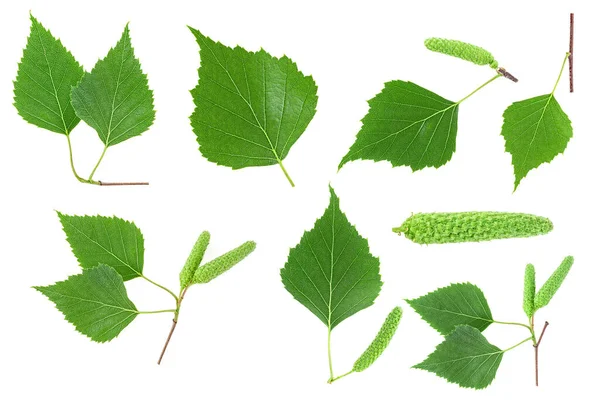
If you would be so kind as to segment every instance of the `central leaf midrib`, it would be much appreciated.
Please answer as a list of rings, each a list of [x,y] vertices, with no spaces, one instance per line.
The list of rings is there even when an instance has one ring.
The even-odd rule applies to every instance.
[[[45,46],[43,42],[39,31],[39,27],[34,25],[38,39],[42,48],[42,53],[46,62],[48,68],[48,72],[54,92],[54,96],[58,106],[61,120],[63,124],[65,133],[68,137],[69,131],[65,121],[63,112],[62,107],[60,101],[58,97],[58,92],[55,85],[54,80],[52,73],[52,69],[48,60]]]
[[[531,142],[530,142],[525,156],[522,162],[521,166],[523,166],[526,162],[532,146],[537,136],[537,134],[538,130],[543,118],[552,98],[553,98],[553,93],[551,93],[548,97],[548,99],[542,110],[539,120],[537,121],[535,130],[534,130]]]
[[[75,296],[63,294],[63,293],[52,290],[53,289],[44,288],[44,290],[55,295],[71,299],[78,300],[84,302],[98,304],[104,307],[120,310],[134,314],[139,314],[140,312],[136,310],[128,309],[118,305],[107,304],[103,302]]]
[[[334,262],[335,233],[335,218],[336,208],[332,208],[332,223],[331,229],[332,237],[330,251],[330,269],[329,290],[328,315],[328,330],[331,331],[332,325],[332,308],[333,286]]]
[[[481,320],[487,322],[493,323],[494,321],[493,319],[485,317],[474,316],[460,312],[456,312],[451,310],[435,308],[435,307],[424,305],[417,305],[420,307],[440,312],[452,314],[460,316],[466,317],[477,320]]]
[[[120,79],[122,74],[122,70],[124,62],[125,50],[125,44],[122,44],[122,49],[121,62],[119,68],[119,72],[117,78],[115,89],[112,101],[111,108],[111,114],[109,120],[107,132],[106,145],[107,147],[110,143],[110,139],[112,131],[112,123],[115,111],[115,103],[120,84]]]

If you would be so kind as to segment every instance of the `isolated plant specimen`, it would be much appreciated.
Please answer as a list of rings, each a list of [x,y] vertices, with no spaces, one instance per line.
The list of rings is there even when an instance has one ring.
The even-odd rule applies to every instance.
[[[92,71],[87,73],[64,46],[31,15],[31,32],[18,69],[17,77],[14,83],[14,104],[19,114],[28,122],[42,128],[65,135],[69,149],[70,167],[79,182],[96,185],[123,185],[148,183],[110,183],[94,180],[94,176],[108,148],[146,131],[154,121],[153,93],[149,88],[146,76],[141,70],[140,64],[134,54],[131,44],[128,25],[126,26],[121,38],[104,59],[98,61]],[[104,146],[100,158],[87,178],[80,177],[75,168],[71,143],[71,133],[81,119],[95,129]]]
[[[503,113],[504,121],[501,132],[505,139],[505,150],[511,154],[515,177],[514,189],[516,190],[523,178],[533,169],[544,163],[549,163],[560,153],[564,152],[573,133],[570,119],[562,109],[555,97],[557,87],[570,54],[567,53],[564,59],[557,79],[551,93],[516,102],[509,106]]]
[[[288,57],[275,58],[262,49],[257,52],[250,52],[240,47],[230,48],[205,36],[197,30],[190,27],[200,48],[201,65],[198,71],[199,77],[198,85],[191,91],[196,108],[190,118],[202,155],[210,161],[234,169],[278,164],[292,186],[293,182],[282,163],[292,146],[304,132],[316,112],[317,96],[317,87],[312,77],[304,75]]]
[[[522,323],[498,321],[493,318],[486,299],[478,287],[469,283],[455,284],[442,288],[416,299],[406,300],[416,312],[446,339],[425,360],[413,367],[432,372],[450,382],[466,388],[483,389],[490,385],[494,378],[505,353],[531,340],[535,351],[535,378],[538,385],[538,350],[548,324],[546,322],[538,338],[534,329],[534,318],[537,311],[548,304],[559,288],[569,271],[574,261],[573,257],[567,256],[536,294],[534,266],[530,264],[526,266],[523,308],[528,319],[527,323]],[[528,337],[511,347],[501,349],[489,343],[482,332],[493,323],[520,326],[528,330]]]
[[[67,280],[47,286],[37,286],[36,289],[48,297],[64,315],[66,320],[73,324],[76,330],[97,342],[105,342],[113,339],[140,314],[173,313],[173,324],[158,362],[160,364],[178,320],[182,302],[189,288],[195,284],[205,284],[231,268],[251,253],[255,249],[256,243],[249,241],[201,266],[202,260],[210,239],[209,232],[204,232],[200,235],[189,256],[180,274],[180,290],[178,295],[164,286],[153,281],[143,273],[144,255],[144,241],[141,231],[132,223],[116,217],[90,216],[71,216],[57,213],[73,252],[83,270],[81,274],[70,276]],[[124,283],[134,278],[141,278],[163,290],[173,297],[175,304],[173,310],[139,311],[128,297]]]
[[[331,333],[336,326],[352,315],[372,305],[379,293],[382,285],[379,269],[379,260],[370,254],[368,243],[349,222],[339,206],[339,200],[334,191],[330,189],[330,204],[321,218],[316,221],[312,230],[305,232],[298,245],[290,250],[287,262],[281,271],[282,282],[291,295],[320,319],[327,327],[327,344],[329,368],[329,384],[351,373],[364,371],[379,357],[391,340],[400,322],[402,311],[398,306],[391,311],[373,342],[359,358],[349,372],[339,376],[334,376],[331,351]]]
[[[503,68],[498,68],[498,64],[491,53],[479,47],[458,41],[436,38],[425,40],[425,45],[431,50],[454,56],[481,65],[487,65],[496,71],[496,75],[457,102],[453,102],[411,82],[396,80],[387,82],[381,92],[369,101],[369,111],[362,121],[363,125],[349,151],[339,164],[339,168],[351,161],[359,160],[388,161],[394,166],[410,166],[414,171],[429,167],[438,168],[450,160],[455,150],[457,133],[459,105],[490,83],[503,76],[516,82],[516,79]]]
[[[494,212],[458,212],[454,213],[420,213],[414,214],[407,218],[402,225],[392,230],[419,244],[434,244],[487,241],[498,239],[528,237],[550,233],[553,228],[552,222],[547,218],[530,214]]]

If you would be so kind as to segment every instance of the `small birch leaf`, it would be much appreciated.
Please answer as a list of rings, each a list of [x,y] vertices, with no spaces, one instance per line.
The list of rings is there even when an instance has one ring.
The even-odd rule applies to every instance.
[[[483,389],[490,385],[495,376],[503,356],[503,351],[488,342],[481,332],[473,327],[464,325],[459,326],[440,343],[434,352],[427,357],[427,359],[413,367],[431,372],[445,379],[462,387],[478,389]]]
[[[73,252],[82,268],[91,268],[101,264],[108,265],[118,272],[125,281],[141,276],[144,262],[144,241],[141,231],[132,223],[116,217],[90,216],[69,216],[59,212],[58,216]]]
[[[317,96],[317,87],[313,79],[299,71],[295,63],[287,57],[275,58],[263,50],[251,53],[240,47],[230,48],[205,36],[196,29],[190,28],[200,48],[201,65],[198,71],[199,77],[198,85],[191,91],[195,105],[195,109],[190,119],[199,144],[201,154],[211,162],[237,169],[252,166],[263,166],[280,164],[294,144],[305,130],[316,112]]]
[[[435,329],[443,335],[450,334],[458,325],[467,325],[475,328],[480,331],[484,331],[493,321],[492,314],[486,299],[482,291],[475,285],[468,283],[455,284],[442,288],[436,290],[421,297],[411,300],[407,300],[407,303],[426,321]]]
[[[80,120],[76,115],[71,104],[71,87],[77,84],[83,75],[84,70],[69,51],[46,29],[31,15],[31,31],[19,65],[17,77],[14,83],[14,104],[18,112],[27,122],[51,131],[67,135],[73,130]]]
[[[504,121],[501,132],[505,139],[505,150],[511,154],[515,177],[514,189],[516,190],[523,178],[533,169],[544,163],[550,163],[559,153],[563,153],[574,132],[570,120],[557,101],[553,94],[548,94],[513,103],[504,111]]]
[[[142,72],[140,64],[134,53],[131,43],[128,26],[126,26],[119,42],[110,50],[105,58],[97,62],[95,66],[90,73],[86,73],[79,84],[72,89],[72,104],[78,116],[97,131],[99,137],[106,146],[112,146],[145,132],[153,123],[155,116],[153,101],[153,93],[149,88],[146,75]]]
[[[369,101],[369,111],[362,121],[363,125],[349,151],[340,163],[339,168],[351,161],[359,160],[388,161],[394,166],[410,166],[414,171],[429,167],[438,168],[450,160],[456,146],[458,103],[449,101],[434,93],[413,83],[399,80],[395,80],[386,83],[383,90]]]
[[[70,276],[67,280],[43,287],[34,288],[49,298],[63,314],[66,320],[73,324],[76,330],[97,342],[104,342],[109,341],[116,337],[128,324],[132,322],[139,312],[128,297],[121,277],[112,267],[105,265],[100,265],[84,270],[82,274]]]
[[[330,189],[331,198],[329,206],[321,218],[317,220],[312,230],[305,232],[299,244],[290,250],[287,262],[281,271],[281,275],[284,286],[292,295],[297,300],[318,317],[330,330],[347,318],[372,304],[380,291],[382,283],[379,273],[379,260],[370,254],[367,240],[361,237],[339,208],[339,200],[334,191]]]

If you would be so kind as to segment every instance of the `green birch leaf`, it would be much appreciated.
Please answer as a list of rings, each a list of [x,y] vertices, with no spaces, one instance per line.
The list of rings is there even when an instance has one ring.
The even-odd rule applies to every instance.
[[[79,122],[71,104],[71,87],[77,84],[83,75],[84,70],[69,51],[46,29],[31,15],[31,30],[23,56],[19,64],[17,76],[14,82],[14,104],[19,114],[28,122],[42,128],[58,133],[68,135]]]
[[[504,111],[504,121],[501,132],[505,139],[505,150],[511,154],[515,177],[515,191],[523,178],[533,169],[544,163],[549,163],[560,153],[564,152],[573,134],[571,121],[561,107],[552,93],[513,103]]]
[[[153,123],[155,116],[153,101],[153,94],[148,85],[147,77],[142,71],[131,44],[128,25],[126,26],[119,42],[110,50],[105,58],[98,61],[90,73],[86,73],[79,84],[72,89],[72,103],[77,115],[89,125],[96,130],[105,147],[112,146],[145,132]]]
[[[201,65],[198,71],[199,77],[198,85],[191,91],[195,105],[195,109],[190,119],[199,144],[201,154],[210,161],[234,169],[252,166],[263,166],[279,164],[284,172],[282,162],[293,145],[305,130],[316,112],[317,96],[317,87],[312,77],[304,75],[288,57],[276,58],[264,51],[250,52],[240,47],[231,48],[210,39],[195,29],[190,28],[200,48]]]
[[[456,146],[458,103],[452,102],[428,90],[410,82],[395,80],[386,83],[383,90],[369,101],[370,110],[362,120],[363,125],[349,151],[340,163],[339,168],[351,161],[359,160],[388,161],[394,166],[410,166],[414,171],[429,167],[438,168],[450,160]]]
[[[484,331],[489,325],[493,323],[493,318],[487,301],[482,291],[475,285],[469,283],[453,284],[452,285],[438,289],[421,297],[411,300],[406,301],[422,318],[443,335],[446,335],[454,331],[457,326],[466,325],[473,327],[480,331]]]
[[[105,265],[100,265],[84,270],[82,274],[70,276],[67,280],[43,287],[34,288],[49,298],[63,314],[66,320],[73,324],[76,330],[97,342],[104,342],[109,341],[118,336],[125,327],[132,322],[139,312],[128,297],[121,277],[112,267]]]
[[[495,376],[503,356],[503,351],[488,342],[478,329],[470,326],[459,326],[451,333],[445,339],[427,359],[413,367],[434,373],[450,382],[455,383],[462,387],[478,389],[483,389],[490,385]]]
[[[331,330],[348,317],[373,304],[380,291],[382,283],[379,273],[379,260],[370,254],[367,240],[361,237],[339,208],[339,200],[334,191],[330,188],[331,199],[328,207],[322,217],[317,220],[312,230],[305,232],[299,244],[290,250],[287,262],[281,271],[282,282],[293,297],[311,311]]]
[[[91,268],[103,263],[109,266],[119,273],[124,281],[142,276],[144,257],[144,241],[141,231],[132,223],[116,217],[90,216],[69,216],[59,212],[58,216],[73,252],[82,268]]]

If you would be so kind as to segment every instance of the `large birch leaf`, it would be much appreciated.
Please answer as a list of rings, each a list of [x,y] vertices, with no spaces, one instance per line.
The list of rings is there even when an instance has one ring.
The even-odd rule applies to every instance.
[[[287,262],[281,271],[281,276],[285,287],[296,299],[318,317],[331,330],[348,317],[373,304],[380,291],[382,283],[379,273],[379,260],[370,254],[367,240],[361,237],[339,208],[339,199],[330,188],[331,197],[329,206],[321,218],[317,220],[312,230],[305,232],[299,244],[290,251]]]
[[[287,57],[275,58],[263,50],[251,53],[240,47],[231,48],[212,40],[195,29],[190,28],[200,48],[201,65],[198,71],[199,77],[198,85],[191,91],[195,105],[195,109],[190,119],[199,144],[201,154],[212,162],[235,169],[251,166],[263,166],[279,164],[293,186],[293,182],[281,164],[291,148],[305,130],[316,112],[317,96],[317,87],[313,79],[299,71],[295,63]]]
[[[388,161],[394,166],[410,166],[414,171],[429,167],[438,168],[450,160],[455,150],[457,130],[458,104],[445,99],[434,93],[413,83],[399,80],[395,80],[386,83],[383,90],[369,101],[370,110],[362,120],[363,125],[349,151],[340,163],[339,168],[350,161],[361,160]]]
[[[79,122],[71,104],[71,87],[77,84],[84,73],[83,69],[70,52],[46,29],[31,14],[31,31],[19,65],[18,72],[14,85],[14,104],[18,112],[27,122],[57,133],[68,135]]]
[[[34,287],[49,298],[63,314],[66,320],[73,324],[79,332],[98,342],[106,342],[116,337],[139,313],[135,306],[128,297],[121,276],[112,268],[106,265],[100,265],[84,270],[82,274],[70,276],[67,280],[43,287]]]
[[[106,147],[112,146],[145,132],[153,123],[155,116],[153,101],[153,93],[149,88],[146,75],[142,72],[139,60],[135,57],[130,38],[128,25],[126,26],[120,40],[108,53],[104,59],[98,61],[90,73],[85,74],[81,81],[72,91],[72,103],[78,116],[97,131],[98,135]]]

